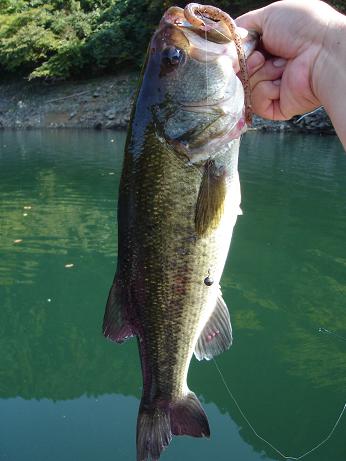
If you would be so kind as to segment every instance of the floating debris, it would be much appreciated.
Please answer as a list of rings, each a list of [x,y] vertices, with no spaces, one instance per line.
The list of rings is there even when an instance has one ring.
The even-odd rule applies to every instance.
[[[344,341],[346,341],[346,337],[343,336],[327,329],[322,327],[320,327],[319,329],[318,327],[318,332],[334,336],[335,337]]]

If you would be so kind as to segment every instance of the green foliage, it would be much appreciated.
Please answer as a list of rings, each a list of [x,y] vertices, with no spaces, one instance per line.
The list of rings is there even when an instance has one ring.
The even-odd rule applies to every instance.
[[[51,14],[49,10],[45,8],[40,9],[34,8],[27,11],[13,14],[4,21],[0,28],[0,43],[1,65],[10,71],[16,71],[20,65],[26,67],[34,62],[40,62],[44,60],[58,49],[59,44],[56,36],[46,25],[50,18]]]
[[[346,14],[346,4],[344,0],[332,0],[328,2],[330,4],[339,11],[343,13],[344,14]]]
[[[74,74],[86,64],[82,56],[82,49],[86,40],[93,32],[96,26],[96,21],[100,14],[99,9],[95,7],[93,11],[85,12],[81,7],[80,2],[73,0],[53,0],[46,2],[39,0],[24,1],[2,0],[0,4],[0,67],[10,73],[20,73],[32,77],[68,77]]]
[[[48,1],[36,0],[0,0],[0,68],[7,73],[20,73],[30,78],[41,77],[68,77],[94,74],[115,69],[117,65],[124,63],[139,65],[142,61],[146,44],[148,41],[154,25],[158,22],[161,12],[158,8],[151,8],[150,1],[128,0],[123,1],[119,0],[52,0]]]
[[[185,6],[186,1],[173,0],[16,0],[0,0],[0,73],[26,76],[30,78],[63,78],[89,76],[117,70],[120,65],[140,66],[143,61],[148,42],[165,9],[173,5]],[[202,0],[201,3],[211,3],[227,11],[234,17],[244,12],[267,4],[269,0]],[[342,0],[331,0],[330,3],[345,13],[346,8]]]
[[[157,13],[157,10],[149,11],[150,2],[139,0],[127,0],[129,1],[119,2],[104,11],[104,13],[99,17],[98,26],[86,45],[85,50],[89,58],[97,67],[102,69],[111,68],[115,69],[117,65],[124,63],[136,65],[141,65],[147,44],[154,27],[158,22],[162,12]]]

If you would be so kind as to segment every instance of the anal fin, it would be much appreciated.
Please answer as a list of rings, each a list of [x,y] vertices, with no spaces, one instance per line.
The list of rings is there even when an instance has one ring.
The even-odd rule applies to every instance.
[[[232,343],[232,330],[229,312],[220,292],[218,296],[215,308],[199,337],[195,349],[195,355],[198,360],[204,359],[209,360],[215,356],[229,349]]]
[[[126,317],[126,304],[122,295],[122,290],[121,286],[117,280],[115,280],[110,290],[106,306],[103,322],[103,332],[104,336],[118,343],[120,343],[135,335],[132,327],[129,321]]]

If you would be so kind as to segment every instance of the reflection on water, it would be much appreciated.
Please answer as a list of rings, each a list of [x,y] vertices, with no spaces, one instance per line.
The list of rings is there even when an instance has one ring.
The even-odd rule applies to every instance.
[[[104,460],[135,461],[134,429],[138,410],[138,400],[132,397],[126,397],[119,395],[107,395],[96,398],[87,398],[83,396],[79,399],[55,402],[49,400],[35,401],[26,401],[20,398],[7,400],[0,403],[1,415],[8,422],[3,426],[2,437],[4,442],[0,448],[0,461],[11,461],[18,458],[17,440],[23,440],[21,445],[22,459],[31,460],[44,460],[51,459],[54,452],[54,459],[74,461],[82,459],[86,461]],[[161,457],[165,460],[212,459],[217,452],[232,453],[233,459],[248,461],[259,459],[252,447],[242,441],[237,424],[227,415],[221,415],[215,404],[206,404],[205,408],[211,425],[218,428],[211,441],[206,439],[176,438],[170,446],[170,450]],[[33,424],[35,426],[29,437],[22,437]]]
[[[135,340],[117,347],[104,340],[100,332],[105,300],[114,272],[116,253],[115,211],[123,145],[126,134],[84,131],[34,132],[0,132],[0,461],[102,459],[133,460],[136,416],[142,386]],[[346,250],[344,242],[346,231],[346,159],[337,140],[331,137],[249,134],[243,140],[240,163],[244,215],[238,220],[222,285],[225,299],[231,310],[235,339],[232,349],[217,360],[240,405],[256,429],[286,454],[297,456],[314,446],[329,432],[346,400],[346,343],[336,337],[318,332],[321,326],[346,337]],[[202,399],[210,420],[212,437],[209,441],[178,437],[163,456],[162,460],[191,459],[208,460],[212,457],[249,461],[279,458],[251,432],[228,395],[213,364],[193,361],[189,377],[190,386]],[[329,442],[307,459],[344,461],[346,456],[344,437],[346,421],[342,420]]]

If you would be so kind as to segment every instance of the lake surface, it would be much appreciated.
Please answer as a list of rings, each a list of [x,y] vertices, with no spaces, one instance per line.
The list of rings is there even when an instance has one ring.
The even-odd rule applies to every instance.
[[[104,307],[115,269],[117,247],[116,224],[116,205],[125,133],[84,131],[0,132],[0,461],[55,461],[134,460],[136,419],[141,391],[141,376],[136,343],[133,339],[120,346],[106,341],[100,333]],[[346,401],[346,157],[338,140],[333,137],[249,133],[243,138],[240,161],[243,216],[239,216],[222,282],[223,295],[231,311],[235,345],[216,360],[224,378],[242,410],[257,432],[286,455],[298,457],[318,444],[329,434]],[[213,362],[197,362],[194,358],[189,371],[189,386],[200,398],[208,415],[212,434],[210,440],[176,437],[161,460],[224,460],[245,461],[283,459],[254,434],[229,395]],[[304,459],[317,461],[346,461],[346,411],[327,443]]]

